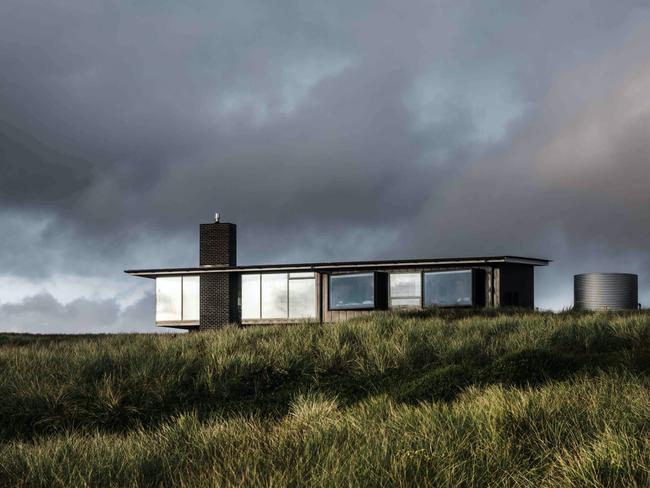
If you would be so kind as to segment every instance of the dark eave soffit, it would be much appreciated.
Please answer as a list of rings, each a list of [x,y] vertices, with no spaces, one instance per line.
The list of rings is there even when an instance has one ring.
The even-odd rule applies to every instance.
[[[125,270],[125,273],[135,276],[154,278],[158,276],[164,276],[188,274],[226,273],[237,272],[260,272],[283,271],[287,272],[312,271],[333,271],[353,269],[368,269],[379,268],[454,265],[478,265],[507,263],[537,266],[547,266],[552,260],[512,256],[497,256],[495,257],[481,257],[437,259],[390,260],[384,261],[339,262],[325,263],[310,263],[242,266],[231,267],[223,266],[208,266],[185,268],[178,268],[131,270]]]

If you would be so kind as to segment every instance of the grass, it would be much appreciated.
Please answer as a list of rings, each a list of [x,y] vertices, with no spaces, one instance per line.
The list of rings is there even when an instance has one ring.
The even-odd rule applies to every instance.
[[[578,486],[650,486],[650,312],[595,314],[498,313],[493,311],[464,313],[442,312],[399,314],[382,313],[334,325],[226,329],[213,334],[168,335],[56,336],[0,335],[0,486]]]

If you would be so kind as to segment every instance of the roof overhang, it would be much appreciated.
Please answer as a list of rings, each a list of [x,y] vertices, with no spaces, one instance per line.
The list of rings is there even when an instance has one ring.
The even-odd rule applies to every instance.
[[[154,278],[158,276],[168,276],[194,274],[271,272],[329,271],[363,269],[367,270],[376,269],[433,266],[471,266],[494,265],[507,263],[512,264],[520,264],[534,266],[546,266],[552,261],[545,259],[532,258],[513,256],[498,256],[492,257],[455,258],[378,261],[350,262],[315,263],[241,266],[230,267],[224,266],[208,266],[185,268],[178,268],[131,270],[125,270],[125,273],[135,276]]]

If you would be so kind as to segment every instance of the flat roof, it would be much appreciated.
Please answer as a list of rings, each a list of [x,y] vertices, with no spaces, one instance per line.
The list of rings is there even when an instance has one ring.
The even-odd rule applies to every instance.
[[[483,257],[445,258],[421,259],[368,261],[280,264],[260,265],[234,266],[211,265],[197,267],[125,270],[125,273],[135,276],[153,278],[161,276],[192,274],[283,271],[289,272],[296,271],[336,271],[340,270],[392,268],[425,266],[460,265],[477,265],[510,263],[537,266],[547,266],[551,260],[516,256],[490,256]]]

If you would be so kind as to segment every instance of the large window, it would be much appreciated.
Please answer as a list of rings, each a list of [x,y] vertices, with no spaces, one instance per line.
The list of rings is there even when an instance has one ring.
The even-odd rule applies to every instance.
[[[199,276],[184,276],[182,279],[182,321],[199,321],[200,311],[200,287]]]
[[[272,319],[288,317],[288,274],[283,273],[277,274],[263,274],[261,277],[262,288],[261,297],[261,303],[262,317]]]
[[[199,276],[175,276],[173,277],[160,277],[156,278],[156,322],[198,322],[200,310],[200,286]]]
[[[375,279],[374,273],[360,273],[358,274],[336,275],[330,275],[329,280],[329,297],[330,309],[336,310],[355,309],[370,309],[375,307],[375,289],[374,285]]]
[[[242,320],[266,319],[305,319],[316,318],[316,289],[315,276],[313,272],[306,273],[280,273],[256,274],[244,274],[241,281],[242,285],[241,292]]]
[[[290,273],[288,282],[289,286],[289,318],[299,319],[304,318],[316,318],[316,291],[314,273]]]
[[[424,273],[424,306],[470,306],[473,304],[472,293],[472,270],[462,270],[460,271],[430,272]]]
[[[260,318],[261,312],[261,275],[257,274],[245,274],[241,276],[241,309],[242,319],[256,318]]]
[[[422,305],[421,288],[421,280],[422,278],[420,273],[390,273],[390,307],[419,307]]]

